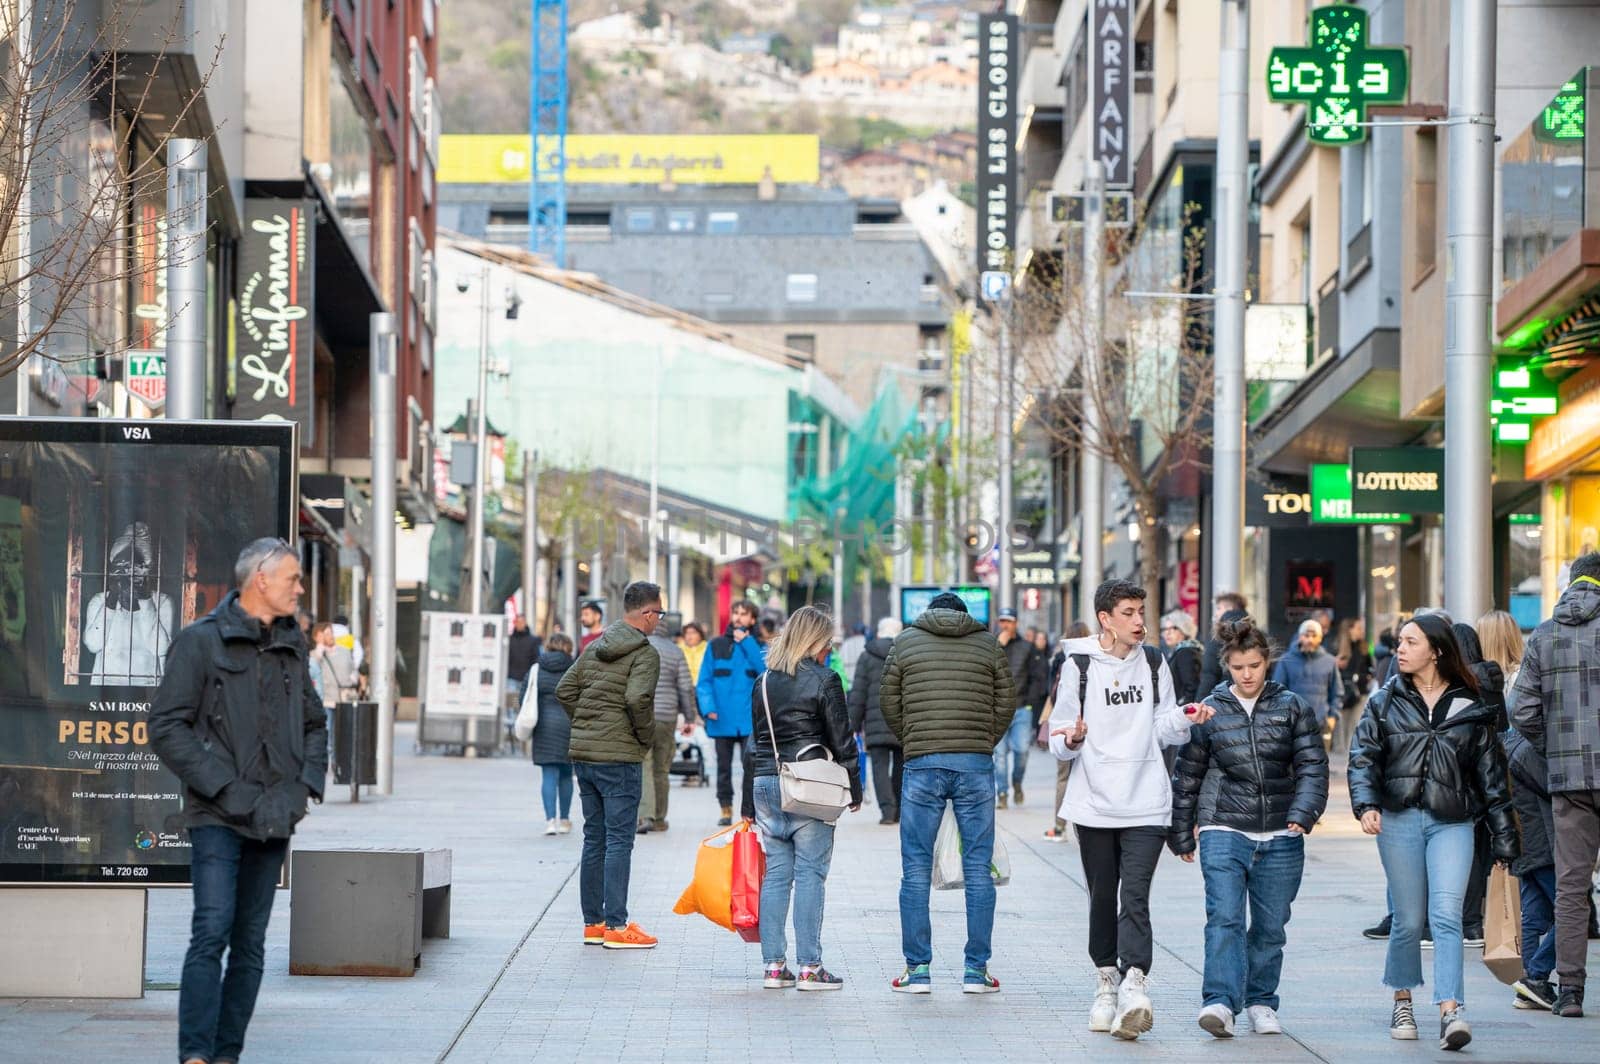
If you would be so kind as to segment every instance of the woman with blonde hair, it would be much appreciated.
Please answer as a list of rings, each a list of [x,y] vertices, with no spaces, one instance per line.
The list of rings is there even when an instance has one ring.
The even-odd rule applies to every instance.
[[[840,676],[827,666],[834,632],[833,618],[814,606],[798,608],[766,650],[766,669],[753,694],[750,769],[753,776],[756,817],[768,859],[760,900],[760,935],[765,968],[763,986],[770,989],[837,990],[844,981],[822,968],[821,934],[826,876],[831,862],[834,824],[783,810],[779,774],[780,761],[793,762],[820,749],[848,771],[852,812],[860,810],[861,796],[859,764]],[[798,977],[787,965],[785,928],[793,895]]]
[[[1484,660],[1498,664],[1505,676],[1505,689],[1509,692],[1514,682],[1523,658],[1525,643],[1520,627],[1508,612],[1501,610],[1492,610],[1480,616],[1475,625],[1480,641]]]

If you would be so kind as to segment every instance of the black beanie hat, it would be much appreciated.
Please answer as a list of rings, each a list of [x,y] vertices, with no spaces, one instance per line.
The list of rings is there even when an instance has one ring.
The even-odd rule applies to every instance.
[[[929,602],[928,609],[950,609],[965,613],[969,612],[965,602],[957,595],[951,592],[943,592],[936,596]]]

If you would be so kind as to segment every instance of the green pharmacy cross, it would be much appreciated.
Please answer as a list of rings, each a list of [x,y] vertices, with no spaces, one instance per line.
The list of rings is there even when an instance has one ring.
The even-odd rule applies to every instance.
[[[1368,14],[1363,8],[1347,5],[1317,7],[1310,14],[1309,47],[1283,47],[1271,49],[1267,75],[1268,99],[1280,103],[1305,103],[1308,109],[1307,136],[1313,142],[1341,147],[1368,139],[1365,125],[1367,109],[1372,104],[1396,104],[1405,102],[1408,85],[1408,54],[1404,48],[1373,47],[1367,43]]]
[[[1560,91],[1542,111],[1533,128],[1535,139],[1546,142],[1583,141],[1585,128],[1585,99],[1584,86],[1587,82],[1586,69],[1563,85]]]

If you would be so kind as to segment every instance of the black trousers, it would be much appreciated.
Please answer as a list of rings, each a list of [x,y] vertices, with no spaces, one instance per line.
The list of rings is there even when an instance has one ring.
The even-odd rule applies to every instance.
[[[1149,896],[1153,872],[1167,838],[1166,828],[1151,826],[1123,828],[1094,828],[1078,825],[1076,829],[1090,900],[1088,944],[1090,955],[1097,968],[1116,967],[1124,974],[1132,967],[1149,973],[1153,955],[1153,937],[1150,919]]]
[[[898,819],[903,781],[904,757],[902,747],[880,745],[867,747],[873,778],[873,792],[883,818]]]
[[[1484,923],[1484,913],[1487,883],[1494,862],[1490,834],[1486,821],[1480,819],[1475,826],[1475,837],[1474,858],[1464,896],[1462,922],[1464,931],[1476,932],[1481,935]]]
[[[753,796],[753,780],[749,764],[748,737],[714,737],[717,766],[717,797],[720,806],[731,807],[733,793],[732,782],[733,762],[736,755],[740,760],[742,780],[740,817],[753,819],[755,815]]]

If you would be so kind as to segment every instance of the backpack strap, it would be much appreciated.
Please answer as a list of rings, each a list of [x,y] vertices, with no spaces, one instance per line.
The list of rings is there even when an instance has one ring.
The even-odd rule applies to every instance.
[[[1078,671],[1079,719],[1083,719],[1086,704],[1087,684],[1087,674],[1090,662],[1090,655],[1075,652],[1070,657]]]
[[[1157,648],[1145,643],[1142,647],[1151,674],[1152,690],[1152,707],[1158,704],[1160,696],[1159,689],[1159,670],[1162,659],[1160,652]]]

